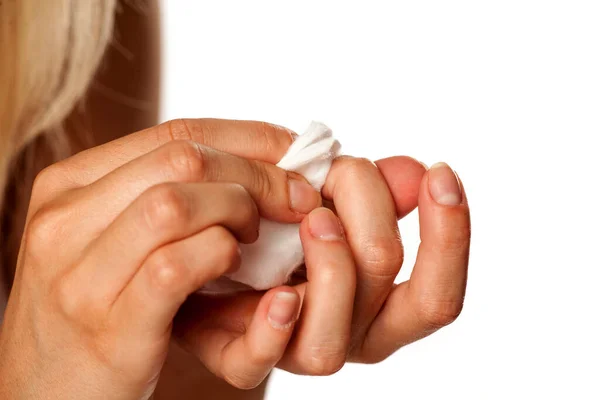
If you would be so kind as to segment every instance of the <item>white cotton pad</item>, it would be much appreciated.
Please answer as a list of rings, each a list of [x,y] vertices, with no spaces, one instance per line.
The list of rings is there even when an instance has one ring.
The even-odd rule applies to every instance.
[[[208,283],[200,289],[198,293],[209,294],[227,294],[249,289],[264,290],[285,284],[290,278],[292,274],[305,260],[299,233],[300,224],[282,224],[262,218],[260,223],[258,240],[251,244],[240,244],[241,252],[241,267],[235,272]],[[333,159],[340,154],[341,147],[339,142],[333,138],[332,131],[324,124],[313,121],[304,133],[297,138],[277,165],[280,168],[300,174],[318,191],[322,189],[332,164]]]

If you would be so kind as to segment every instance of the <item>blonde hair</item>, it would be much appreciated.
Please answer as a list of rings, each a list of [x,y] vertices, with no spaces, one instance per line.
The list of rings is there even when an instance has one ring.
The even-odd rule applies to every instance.
[[[19,152],[43,132],[61,131],[61,124],[87,90],[99,65],[112,34],[117,0],[0,0],[0,53],[2,57],[0,64],[0,210],[2,210],[3,196],[11,163]],[[60,142],[57,147],[64,146]]]

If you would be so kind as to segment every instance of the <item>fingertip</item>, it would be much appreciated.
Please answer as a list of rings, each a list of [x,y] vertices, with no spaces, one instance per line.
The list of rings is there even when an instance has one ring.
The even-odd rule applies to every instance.
[[[468,204],[463,183],[457,172],[444,162],[439,162],[432,165],[430,169],[425,174],[420,185],[418,203],[419,207],[426,206],[437,206],[448,209],[468,207]]]
[[[287,171],[288,181],[289,206],[292,212],[304,215],[309,213],[322,205],[322,198],[320,192],[315,189],[302,175]]]
[[[282,132],[283,135],[287,135],[291,138],[290,143],[290,144],[298,138],[299,136],[296,132],[284,126],[277,124],[272,123],[269,125],[271,125],[276,129]]]
[[[398,218],[402,218],[410,213],[417,207],[419,194],[419,187],[427,170],[427,166],[416,159],[406,156],[396,156],[379,160],[375,162],[379,170],[383,176],[389,188],[395,203]]]
[[[300,297],[296,291],[289,287],[282,287],[275,291],[271,296],[267,310],[266,318],[272,328],[279,331],[290,331],[298,318],[301,302]]]
[[[239,388],[250,389],[261,383],[282,357],[291,338],[294,326],[298,318],[301,303],[299,294],[291,287],[283,286],[269,290],[261,299],[252,318],[243,335],[236,338],[226,347],[221,370],[222,374],[229,383]]]
[[[468,208],[468,200],[465,188],[462,180],[458,173],[455,170],[456,175],[462,195],[463,200],[463,204],[465,204]]]
[[[253,171],[252,181],[247,184],[251,187],[248,189],[257,205],[260,216],[275,222],[290,224],[299,223],[314,209],[323,205],[323,199],[320,192],[302,175],[296,172],[286,170],[278,166],[262,162],[250,162]]]
[[[262,150],[273,164],[276,164],[285,154],[298,135],[291,130],[283,126],[265,122],[258,122],[258,129],[259,135],[263,140],[259,141],[262,146]]]
[[[385,158],[375,161],[375,163],[380,170],[385,170],[387,173],[381,172],[385,175],[388,173],[397,173],[401,171],[401,175],[406,175],[415,176],[420,179],[422,176],[429,168],[425,163],[409,156],[394,156]],[[390,180],[393,180],[394,176],[390,176]]]
[[[469,246],[471,228],[470,213],[460,178],[455,175],[454,171],[438,171],[448,166],[433,166],[427,173],[424,178],[420,189],[419,204],[420,236],[426,247],[432,246],[438,249],[454,249],[461,253]],[[458,179],[457,187],[460,194],[460,201],[448,202],[449,195],[444,195],[443,191],[453,186],[449,183],[432,182],[435,179]],[[438,197],[441,195],[442,202],[436,201],[431,187],[436,184],[440,185],[436,188]],[[443,173],[445,177],[434,176]],[[451,194],[457,197],[458,194]]]
[[[319,207],[308,214],[307,218],[305,219],[306,223],[306,230],[311,238],[321,241],[340,241],[344,240],[344,231],[340,220],[332,211],[325,207]]]

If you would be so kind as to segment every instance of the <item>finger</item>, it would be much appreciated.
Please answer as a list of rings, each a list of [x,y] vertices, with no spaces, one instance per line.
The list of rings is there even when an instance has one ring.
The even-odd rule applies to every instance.
[[[221,226],[213,226],[185,239],[168,244],[153,252],[146,260],[113,304],[112,313],[116,320],[126,322],[130,336],[136,338],[144,337],[159,340],[170,325],[177,311],[189,295],[199,289],[203,284],[224,274],[236,270],[240,264],[240,250],[236,238],[226,229]]]
[[[197,317],[198,313],[183,309],[183,313],[188,314],[186,318],[179,315],[174,333],[183,347],[196,356],[206,365],[208,369],[234,386],[243,389],[253,388],[260,384],[275,366],[282,356],[291,337],[300,307],[300,298],[293,288],[281,287],[267,292],[260,301],[250,322],[238,331],[219,328],[212,329],[210,324],[202,323]]]
[[[426,165],[410,157],[404,156],[397,156],[378,160],[374,162],[386,182],[396,206],[397,219],[402,219],[416,208],[418,200],[419,187],[423,176],[427,169]],[[338,214],[332,200],[323,199],[323,205]]]
[[[375,164],[367,160],[348,157],[341,157],[334,162],[323,190],[323,197],[333,199],[356,263],[357,282],[353,323],[353,344],[358,343],[363,338],[367,328],[379,311],[389,292],[403,261],[403,250],[398,227],[396,205],[385,180]]]
[[[303,310],[296,334],[284,358],[278,366],[291,372],[312,375],[329,375],[339,370],[345,362],[350,340],[352,313],[356,281],[354,262],[349,248],[344,239],[340,222],[330,210],[321,208],[312,212],[302,223],[300,233],[304,249],[308,280],[304,295]]]
[[[444,164],[435,164],[427,173],[420,188],[419,203],[419,212],[422,241],[410,280],[399,285],[394,289],[369,331],[361,351],[362,360],[368,362],[378,361],[388,356],[402,346],[419,339],[452,322],[459,314],[462,308],[466,286],[470,241],[470,221],[469,210],[462,184],[451,169]]]
[[[418,200],[419,188],[424,174],[427,169],[425,165],[412,158],[404,156],[396,156],[375,161],[375,163],[386,182],[395,204],[398,220],[404,217],[416,208]]]
[[[169,143],[118,168],[96,182],[68,194],[71,201],[81,204],[79,213],[88,216],[86,228],[98,232],[102,230],[138,196],[152,186],[167,182],[231,182],[240,184],[247,190],[259,208],[259,213],[266,218],[285,223],[299,222],[304,214],[319,206],[321,202],[320,194],[300,175],[288,172],[268,163],[250,160],[209,148],[190,141],[177,141]],[[102,212],[85,209],[102,203]]]
[[[258,121],[239,121],[212,119],[176,119],[132,134],[82,152],[55,165],[54,170],[60,169],[68,172],[69,181],[64,183],[65,189],[89,184],[128,162],[154,150],[169,142],[179,140],[191,140],[215,149],[242,157],[276,164],[285,153],[292,142],[294,133],[286,128]]]
[[[113,302],[148,256],[162,246],[191,236],[211,226],[221,225],[234,233],[239,241],[246,243],[254,241],[258,233],[259,216],[255,204],[245,189],[237,184],[208,183],[180,184],[171,183],[154,186],[139,197],[90,245],[79,266],[72,272],[83,282],[90,285],[90,295],[100,296],[102,301],[108,299]]]

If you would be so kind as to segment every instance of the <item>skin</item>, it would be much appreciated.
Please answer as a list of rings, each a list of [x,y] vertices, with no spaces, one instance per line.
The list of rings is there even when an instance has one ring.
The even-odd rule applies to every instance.
[[[460,312],[465,292],[470,238],[469,209],[462,184],[444,164],[428,171],[412,157],[394,157],[374,162],[345,156],[335,161],[321,196],[315,194],[313,206],[301,213],[289,208],[288,179],[302,179],[273,167],[294,138],[287,129],[253,121],[178,120],[156,126],[156,107],[132,108],[92,89],[90,115],[73,114],[71,121],[90,120],[95,144],[104,143],[43,170],[33,186],[31,202],[23,218],[24,233],[13,288],[0,335],[0,376],[6,384],[0,390],[1,398],[94,398],[90,392],[97,388],[99,398],[138,399],[156,388],[154,398],[236,398],[262,398],[265,379],[274,366],[299,374],[326,375],[336,372],[346,362],[379,362],[403,346],[428,335],[453,321]],[[259,213],[282,222],[301,222],[301,236],[306,254],[307,282],[228,298],[207,298],[193,294],[199,285],[237,266],[236,241],[254,241]],[[130,72],[114,51],[107,55],[112,69],[97,78],[107,86],[121,88],[129,96],[157,104],[156,80],[157,33],[155,16],[145,19],[126,7],[118,22],[127,33],[122,38],[142,37],[140,46],[133,40],[126,46],[142,61],[135,83],[124,85]],[[404,258],[397,221],[418,206],[422,241],[410,280],[399,285],[392,284]],[[290,325],[273,324],[267,313],[278,292],[290,293],[288,310],[293,317]],[[341,234],[320,231],[331,219],[342,228]],[[77,130],[71,131],[74,139],[81,137]]]

